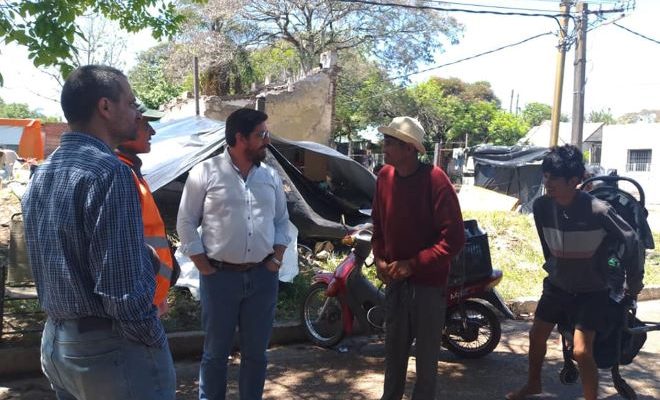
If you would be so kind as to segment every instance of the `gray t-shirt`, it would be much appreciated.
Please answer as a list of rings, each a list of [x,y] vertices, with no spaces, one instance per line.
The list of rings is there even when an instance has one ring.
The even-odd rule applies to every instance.
[[[624,257],[627,263],[638,263],[638,240],[635,232],[624,219],[620,217],[610,205],[582,191],[578,191],[572,203],[568,207],[563,207],[547,196],[542,196],[535,201],[533,207],[534,218],[546,261],[543,267],[548,273],[549,282],[570,293],[582,293],[606,289],[608,285],[608,260],[613,243],[624,246]]]

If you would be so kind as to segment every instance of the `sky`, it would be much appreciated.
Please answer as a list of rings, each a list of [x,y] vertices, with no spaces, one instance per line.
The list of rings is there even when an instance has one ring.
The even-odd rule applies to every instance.
[[[660,44],[636,36],[612,24],[606,24],[587,33],[587,55],[585,99],[585,114],[593,110],[610,110],[615,117],[645,109],[660,109]],[[517,100],[520,110],[529,102],[553,104],[558,38],[554,35],[548,35],[517,46],[450,66],[419,74],[411,77],[413,83],[426,80],[431,76],[456,77],[468,82],[484,80],[490,82],[504,109],[515,108]],[[551,19],[540,17],[502,16],[461,13],[451,13],[465,27],[463,36],[458,45],[449,45],[437,54],[436,62],[421,69],[457,60],[519,41],[544,32],[557,32],[557,23]],[[62,115],[59,104],[51,99],[59,98],[59,86],[54,80],[33,66],[22,47],[4,45],[0,50],[0,68],[5,80],[5,86],[0,89],[0,96],[6,102],[21,102],[48,115]],[[660,12],[660,0],[636,0],[636,9],[620,19],[617,23],[660,42],[660,28],[656,20]],[[560,0],[456,0],[446,7],[476,9],[462,4],[476,4],[558,11]],[[574,46],[566,54],[562,107],[562,113],[570,116],[572,107]],[[136,35],[129,36],[129,46],[125,54],[126,71],[134,66],[136,54],[158,43],[144,31]],[[589,9],[595,9],[602,3],[604,9],[611,9],[615,0],[593,0]],[[595,22],[596,16],[591,16],[590,22]],[[513,89],[514,95],[512,105],[510,100]],[[616,18],[610,13],[608,20]],[[492,9],[499,11],[511,11],[504,9]]]

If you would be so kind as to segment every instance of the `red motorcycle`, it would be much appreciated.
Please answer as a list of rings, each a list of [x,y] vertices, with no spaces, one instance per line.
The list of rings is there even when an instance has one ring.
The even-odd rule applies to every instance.
[[[339,343],[344,336],[353,333],[355,321],[362,330],[371,333],[382,333],[385,329],[384,291],[370,282],[361,271],[371,253],[372,224],[363,224],[345,237],[343,243],[352,247],[351,252],[333,273],[322,271],[315,274],[312,285],[304,297],[301,312],[301,319],[306,334],[313,343],[322,347],[330,347]],[[501,336],[501,325],[498,317],[488,303],[501,312],[505,317],[513,319],[513,315],[494,288],[503,278],[502,272],[491,267],[487,236],[478,226],[475,220],[465,221],[466,245],[460,254],[453,259],[447,299],[447,310],[444,331],[437,334],[443,334],[443,346],[458,356],[466,358],[480,358],[492,352],[498,344]]]

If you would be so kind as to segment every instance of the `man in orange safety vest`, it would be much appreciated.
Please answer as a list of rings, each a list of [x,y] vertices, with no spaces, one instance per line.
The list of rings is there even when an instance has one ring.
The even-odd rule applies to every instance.
[[[124,142],[118,146],[116,153],[119,159],[131,168],[140,198],[145,239],[148,245],[152,247],[160,259],[160,265],[156,275],[156,289],[153,302],[158,308],[159,317],[168,311],[167,299],[168,289],[173,286],[178,276],[179,269],[170,247],[166,234],[165,226],[148,184],[141,173],[142,162],[137,154],[149,153],[151,149],[150,139],[156,132],[149,122],[159,120],[165,113],[149,109],[142,104],[138,103],[138,109],[142,114],[136,139]]]

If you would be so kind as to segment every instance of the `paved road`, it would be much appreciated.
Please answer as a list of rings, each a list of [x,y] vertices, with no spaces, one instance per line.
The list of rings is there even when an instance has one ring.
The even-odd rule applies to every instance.
[[[264,398],[269,399],[333,400],[340,399],[352,399],[359,400],[378,399],[381,393],[383,365],[383,344],[376,338],[355,337],[347,339],[343,344],[348,351],[324,350],[306,344],[278,347],[269,350],[270,363]],[[438,399],[466,400],[502,399],[505,393],[523,382],[526,371],[527,331],[531,323],[523,321],[512,321],[504,323],[501,343],[494,353],[481,360],[459,360],[444,350],[438,366],[441,375]],[[646,344],[632,365],[622,367],[622,374],[636,391],[640,400],[660,399],[660,332],[650,333]],[[564,386],[558,381],[557,373],[561,367],[560,345],[556,336],[549,347],[547,366],[544,370],[545,392],[535,399],[582,399],[579,385]],[[25,400],[54,399],[43,377],[0,383],[0,400],[17,399]],[[198,360],[177,362],[178,390],[178,399],[188,400],[197,399],[196,384]],[[660,321],[660,300],[640,303],[639,315],[645,320]],[[601,371],[601,399],[620,399],[613,387],[608,371]],[[229,399],[237,399],[236,376],[238,372],[238,359],[231,361]],[[410,384],[414,378],[414,358],[411,358],[408,378]],[[410,399],[411,385],[409,385],[406,396]]]

